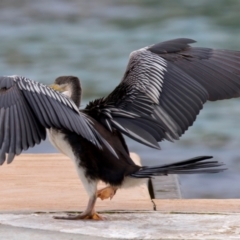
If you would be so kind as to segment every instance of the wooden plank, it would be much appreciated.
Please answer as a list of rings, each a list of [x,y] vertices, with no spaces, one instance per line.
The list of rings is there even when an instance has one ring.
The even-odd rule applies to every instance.
[[[177,175],[170,175],[166,176],[163,176],[155,177],[151,179],[153,190],[155,200],[156,199],[177,199],[181,198],[181,194],[178,182]]]
[[[240,199],[168,199],[170,200],[166,199],[165,200],[161,199],[153,199],[154,204],[155,203],[157,211],[165,213],[240,213]]]
[[[73,163],[68,158],[61,154],[22,154],[15,159],[10,165],[5,164],[0,167],[0,211],[82,211],[86,206],[88,197],[78,177]],[[152,210],[153,206],[148,191],[147,184],[144,183],[135,188],[123,190],[119,190],[112,200],[97,201],[96,209],[101,211],[120,210]],[[132,157],[137,161],[137,156],[135,155]]]

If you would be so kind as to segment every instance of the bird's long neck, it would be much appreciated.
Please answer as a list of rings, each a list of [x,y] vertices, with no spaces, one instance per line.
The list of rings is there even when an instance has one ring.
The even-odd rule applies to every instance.
[[[66,93],[66,95],[68,95],[76,105],[78,107],[80,107],[81,100],[82,90],[80,82],[76,81],[76,83],[75,81],[73,85],[73,83],[69,85],[68,90]]]

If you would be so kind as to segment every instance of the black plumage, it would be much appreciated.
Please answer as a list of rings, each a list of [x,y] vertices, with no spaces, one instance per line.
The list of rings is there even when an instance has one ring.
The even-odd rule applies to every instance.
[[[190,46],[194,41],[190,39],[176,39],[140,49],[131,53],[126,71],[121,82],[107,97],[94,100],[87,105],[85,109],[79,110],[82,89],[79,79],[73,76],[63,76],[56,79],[53,87],[56,91],[48,87],[23,77],[15,76],[0,78],[0,165],[4,162],[7,154],[8,163],[23,150],[33,146],[46,138],[46,130],[54,146],[74,161],[79,175],[89,195],[89,203],[87,209],[81,214],[75,217],[68,217],[63,219],[101,218],[94,210],[96,198],[104,194],[106,189],[97,191],[96,187],[99,180],[106,182],[110,191],[109,197],[113,196],[118,188],[136,184],[139,178],[149,178],[155,175],[201,173],[214,173],[223,170],[220,163],[210,160],[208,156],[199,157],[172,164],[149,167],[136,165],[129,156],[129,151],[122,134],[126,135],[145,145],[155,148],[159,148],[158,142],[165,139],[171,141],[178,139],[192,125],[205,102],[236,97],[240,96],[240,52],[205,48],[195,48]]]

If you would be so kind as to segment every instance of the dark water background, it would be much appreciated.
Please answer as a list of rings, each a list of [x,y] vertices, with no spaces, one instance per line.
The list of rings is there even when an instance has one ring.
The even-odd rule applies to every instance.
[[[57,76],[71,74],[81,78],[84,91],[82,106],[84,107],[89,100],[107,95],[118,83],[121,79],[125,70],[130,52],[139,48],[162,41],[180,37],[192,38],[198,41],[195,45],[208,47],[240,50],[240,1],[232,0],[182,0],[174,1],[170,0],[156,1],[113,1],[101,0],[97,1],[59,0],[0,0],[0,75],[22,75],[47,84],[52,83]],[[131,151],[137,152],[141,157],[144,164],[156,164],[184,159],[198,155],[213,155],[216,159],[226,163],[228,170],[221,174],[181,176],[180,179],[183,196],[187,198],[240,198],[240,99],[207,103],[195,123],[180,140],[174,143],[165,142],[161,144],[162,151],[153,150],[128,139]],[[28,152],[55,152],[54,148],[46,141]]]

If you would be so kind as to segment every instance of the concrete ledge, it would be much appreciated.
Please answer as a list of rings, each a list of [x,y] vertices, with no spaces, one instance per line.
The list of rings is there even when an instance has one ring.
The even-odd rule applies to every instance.
[[[13,214],[0,214],[0,237],[1,235],[1,230],[5,235],[7,230],[11,231],[11,239],[20,239],[16,237],[20,230],[24,231],[25,237],[24,239],[37,239],[33,237],[35,233],[32,229],[36,230],[36,234],[40,234],[38,230],[42,230],[41,234],[46,237],[40,239],[60,239],[62,233],[66,234],[65,239],[77,239],[72,237],[74,233],[80,239],[92,239],[92,237],[98,238],[111,239],[191,239],[197,240],[208,239],[239,239],[240,233],[240,228],[239,224],[240,220],[240,214],[165,214],[154,211],[156,212],[135,213],[137,212],[127,213],[120,213],[106,214],[102,215],[108,219],[105,221],[73,221],[55,220],[52,218],[52,214],[21,214],[17,215]],[[18,227],[17,232],[13,232],[16,230],[8,227]]]
[[[8,225],[0,225],[0,238],[4,240],[54,240],[52,239],[61,240],[80,240],[78,239],[85,240],[96,240],[96,237],[82,234],[66,233],[56,231],[48,230],[44,230],[34,229],[22,227],[15,227]],[[98,240],[103,240],[107,238],[104,238],[98,237]]]

